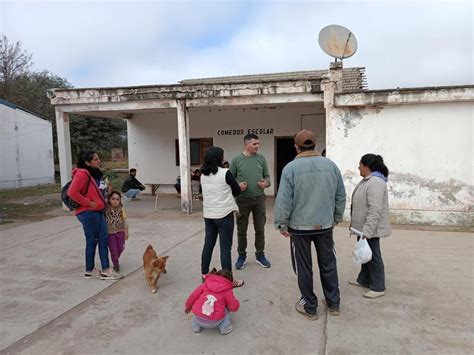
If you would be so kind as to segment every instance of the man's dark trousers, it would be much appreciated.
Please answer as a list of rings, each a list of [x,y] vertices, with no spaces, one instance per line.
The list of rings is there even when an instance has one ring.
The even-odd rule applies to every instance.
[[[297,275],[300,292],[305,301],[305,310],[313,314],[316,312],[318,305],[318,300],[313,290],[313,277],[311,247],[312,242],[315,245],[320,276],[323,292],[328,306],[332,308],[339,308],[340,302],[340,294],[338,280],[336,255],[334,249],[333,232],[332,228],[318,231],[297,231],[289,229],[291,235],[291,252],[293,268]]]
[[[236,199],[239,209],[239,214],[237,218],[238,250],[239,256],[246,256],[247,242],[247,232],[250,214],[252,212],[255,234],[255,252],[256,256],[260,256],[264,255],[265,239],[264,233],[266,220],[266,196],[264,195],[254,197],[246,197],[238,196]]]

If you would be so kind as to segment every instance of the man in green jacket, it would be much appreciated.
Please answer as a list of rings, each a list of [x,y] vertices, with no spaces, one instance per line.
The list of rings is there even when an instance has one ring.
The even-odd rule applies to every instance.
[[[265,238],[264,231],[266,220],[266,210],[264,189],[270,186],[270,177],[266,160],[261,154],[257,153],[260,145],[259,138],[254,134],[250,133],[244,136],[244,151],[235,157],[231,162],[230,170],[241,187],[241,193],[236,199],[239,209],[239,215],[237,218],[238,242],[238,252],[239,256],[235,265],[236,269],[244,269],[246,262],[247,232],[250,212],[253,216],[255,235],[256,262],[264,268],[269,268],[271,264],[264,255]]]
[[[286,165],[283,170],[274,209],[274,220],[275,226],[283,236],[291,238],[291,254],[293,267],[298,279],[298,285],[301,293],[301,297],[296,304],[296,310],[311,320],[317,320],[318,300],[313,290],[313,275],[311,249],[314,242],[316,250],[321,282],[324,295],[331,315],[339,315],[340,297],[336,257],[334,250],[333,231],[333,226],[342,220],[345,207],[346,195],[340,170],[331,160],[324,157],[318,152],[314,150],[316,141],[313,131],[303,130],[295,135],[295,146],[298,154],[294,160]]]

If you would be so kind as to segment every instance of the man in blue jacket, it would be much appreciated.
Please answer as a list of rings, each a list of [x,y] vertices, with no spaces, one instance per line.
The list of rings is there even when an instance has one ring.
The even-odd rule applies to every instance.
[[[284,237],[289,237],[291,241],[291,253],[293,268],[297,276],[301,297],[296,304],[296,310],[311,320],[318,319],[317,311],[318,301],[313,289],[313,276],[311,250],[311,243],[315,244],[321,282],[330,315],[339,315],[340,297],[338,280],[336,256],[334,251],[333,230],[334,226],[342,220],[346,199],[346,195],[340,170],[331,160],[324,157],[315,150],[316,139],[312,131],[302,130],[295,135],[295,147],[298,154],[294,160],[285,166],[283,170],[274,209],[275,226]]]

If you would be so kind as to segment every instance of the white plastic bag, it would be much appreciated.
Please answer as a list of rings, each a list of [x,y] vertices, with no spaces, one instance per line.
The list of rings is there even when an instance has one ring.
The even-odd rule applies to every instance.
[[[367,241],[367,239],[363,238],[363,233],[353,228],[351,228],[351,232],[352,232],[360,237],[359,241],[357,241],[357,242],[353,251],[352,250],[352,255],[353,259],[356,264],[364,264],[372,260],[372,251]]]

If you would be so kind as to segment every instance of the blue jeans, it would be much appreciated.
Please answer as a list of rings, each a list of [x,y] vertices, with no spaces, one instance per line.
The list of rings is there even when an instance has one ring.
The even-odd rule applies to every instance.
[[[195,332],[199,332],[202,328],[209,329],[219,327],[221,333],[228,333],[230,327],[232,326],[231,321],[230,312],[226,311],[226,314],[224,318],[220,320],[214,321],[208,321],[205,319],[200,318],[196,316],[193,317],[192,322],[192,328]]]
[[[204,218],[205,224],[205,242],[203,248],[201,262],[201,271],[203,275],[208,274],[213,251],[215,245],[217,240],[217,236],[219,235],[220,247],[220,257],[222,269],[232,271],[231,253],[234,227],[234,217],[232,211],[231,213],[224,217],[219,219],[214,219]]]
[[[77,215],[78,220],[82,224],[86,241],[85,256],[86,268],[86,272],[93,272],[95,261],[95,252],[98,244],[99,250],[99,254],[102,270],[109,269],[108,246],[108,234],[107,223],[104,214],[99,211],[84,211]]]
[[[137,197],[140,192],[140,190],[138,189],[130,189],[124,193],[124,197],[125,196],[130,199],[135,198]]]

